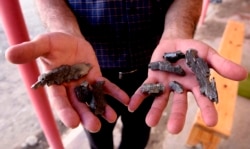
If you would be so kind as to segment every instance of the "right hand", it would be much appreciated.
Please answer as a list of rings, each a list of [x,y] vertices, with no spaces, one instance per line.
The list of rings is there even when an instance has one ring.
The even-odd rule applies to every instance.
[[[60,32],[54,32],[41,35],[31,41],[22,43],[8,48],[6,52],[6,59],[15,64],[20,64],[28,62],[40,58],[40,60],[43,72],[47,72],[63,64],[67,64],[70,65],[82,62],[90,63],[92,67],[89,72],[85,77],[78,81],[74,81],[66,84],[60,85],[53,85],[49,87],[47,91],[49,99],[58,116],[65,125],[73,128],[78,126],[80,121],[86,129],[92,132],[96,132],[100,129],[101,125],[99,120],[90,110],[87,105],[79,102],[76,97],[74,91],[74,87],[80,84],[83,79],[88,81],[91,84],[99,80],[105,80],[104,87],[105,94],[108,94],[119,100],[121,102],[126,105],[129,103],[129,98],[127,94],[114,84],[102,76],[98,62],[94,51],[92,47],[89,42],[82,37],[75,36],[68,34]],[[116,120],[117,116],[114,110],[110,106],[106,106],[105,112],[103,116],[108,122],[113,122]]]

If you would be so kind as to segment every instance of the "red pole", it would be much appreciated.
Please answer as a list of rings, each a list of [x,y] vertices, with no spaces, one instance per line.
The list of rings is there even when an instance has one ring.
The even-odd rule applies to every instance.
[[[30,88],[32,84],[36,81],[39,74],[39,70],[35,61],[31,61],[33,62],[18,65],[18,69],[22,78],[28,93],[29,97],[37,115],[41,126],[43,130],[49,144],[51,148],[56,149],[63,149],[62,141],[61,140],[60,135],[57,128],[46,94],[43,88],[38,89],[34,90]],[[29,41],[29,37],[22,14],[19,2],[18,0],[0,0],[0,20],[2,23],[3,27],[8,39],[9,44],[12,45],[18,44],[27,41]]]
[[[198,24],[198,26],[201,26],[204,22],[206,15],[210,0],[203,0],[202,9],[200,17]]]

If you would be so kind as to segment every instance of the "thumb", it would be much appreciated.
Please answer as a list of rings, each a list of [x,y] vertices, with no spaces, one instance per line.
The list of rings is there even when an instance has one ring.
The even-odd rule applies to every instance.
[[[31,41],[21,43],[10,47],[6,50],[5,55],[6,59],[11,62],[15,64],[20,64],[32,61],[33,60],[34,60],[40,56],[44,55],[45,54],[49,51],[49,43],[50,41],[48,36],[46,35],[42,35]]]

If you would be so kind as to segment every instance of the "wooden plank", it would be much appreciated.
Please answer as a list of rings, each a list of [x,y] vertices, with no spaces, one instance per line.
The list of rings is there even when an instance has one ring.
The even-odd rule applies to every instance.
[[[218,146],[220,142],[221,138],[220,137],[216,135],[212,135],[209,141],[210,141],[208,144],[208,142],[201,144],[203,145],[203,149],[216,149]]]
[[[211,75],[215,78],[218,92],[219,96],[219,102],[216,106],[217,112],[218,110],[218,120],[219,118],[218,124],[214,127],[208,127],[206,128],[210,130],[223,135],[226,137],[230,135],[232,126],[235,106],[237,95],[238,86],[238,82],[237,81],[233,81],[222,77],[215,72],[213,71]],[[239,22],[234,21],[230,20],[232,21],[228,21],[226,28],[224,32],[219,51],[220,54],[227,59],[229,59],[234,62],[240,64],[241,62],[242,49],[244,38],[244,24]],[[199,111],[196,124],[206,127],[201,118],[201,115]]]
[[[203,147],[203,149],[215,149],[219,143],[220,141],[220,136],[212,131],[210,131],[207,129],[198,125],[194,125],[196,126],[192,127],[191,133],[188,139],[186,144],[190,147],[192,147],[200,143]]]
[[[198,137],[201,136],[202,131],[200,126],[199,128],[197,125],[194,125],[191,130],[191,132],[188,139],[186,144],[189,146],[194,146],[200,142],[198,141],[200,141]]]

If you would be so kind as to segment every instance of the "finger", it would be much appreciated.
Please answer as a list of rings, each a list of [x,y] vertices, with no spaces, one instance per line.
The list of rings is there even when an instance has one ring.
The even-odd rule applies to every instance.
[[[131,112],[134,112],[139,106],[142,102],[148,95],[145,94],[140,91],[140,88],[138,88],[132,96],[128,106],[128,110]]]
[[[76,96],[73,88],[71,88],[69,92],[71,101],[73,106],[76,110],[80,116],[81,120],[82,123],[85,128],[91,132],[97,132],[101,128],[101,124],[99,120],[96,116],[90,109],[86,104],[79,102]],[[117,118],[116,112],[108,105],[106,105],[104,114],[102,115],[104,119],[111,123],[115,122]]]
[[[238,81],[245,79],[247,76],[247,70],[245,69],[241,66],[231,61],[226,59],[219,55],[216,51],[212,50],[209,50],[207,57],[207,59],[211,66],[221,75],[229,79],[235,80]]]
[[[141,90],[141,87],[139,87],[132,96],[129,103],[128,108],[128,109],[130,112],[134,112],[141,104],[146,97],[150,95],[145,93],[144,94]],[[152,82],[158,82],[153,78],[148,78],[142,83],[145,84]]]
[[[115,111],[108,105],[107,105],[105,109],[105,111],[103,117],[110,123],[112,123],[116,121],[117,117],[117,115]]]
[[[128,95],[116,85],[108,80],[106,78],[105,80],[104,86],[105,90],[105,93],[113,97],[125,105],[128,105],[129,104],[129,100],[130,100]]]
[[[218,121],[218,115],[213,102],[211,102],[208,98],[201,94],[199,90],[199,86],[195,87],[192,90],[193,93],[197,103],[201,111],[201,113],[203,120],[204,121],[206,125],[211,127],[216,125]]]
[[[148,126],[152,127],[157,125],[166,106],[168,101],[169,95],[169,91],[165,91],[165,93],[160,96],[158,96],[155,98],[153,103],[146,117],[146,122]]]
[[[167,127],[169,132],[173,134],[176,134],[180,132],[183,128],[185,121],[185,119],[187,111],[187,94],[186,92],[181,94],[177,93],[174,93],[173,98],[172,107],[171,109]]]
[[[70,102],[77,112],[80,118],[82,124],[84,128],[91,132],[97,132],[99,131],[101,127],[101,123],[99,119],[93,113],[86,104],[79,102],[74,93],[73,88],[70,88],[69,91]]]
[[[86,104],[82,103],[80,103],[77,101],[73,101],[74,106],[77,111],[78,112],[80,116],[81,122],[84,128],[93,133],[99,131],[101,127],[101,123],[99,119],[92,113],[94,112],[91,112],[89,108]]]
[[[41,56],[47,53],[49,49],[49,37],[46,35],[42,35],[32,41],[26,42],[16,45],[9,47],[6,51],[5,55],[7,60],[8,60],[13,63],[18,64],[20,64],[32,61],[33,60],[34,60],[40,56]]]
[[[64,86],[53,85],[48,88],[48,96],[52,105],[53,109],[55,109],[56,112],[60,120],[68,127],[74,128],[78,126],[80,122],[80,119],[77,113],[73,108],[71,105],[71,103],[69,102],[66,90]]]

